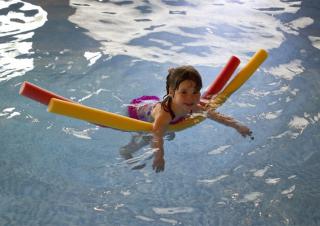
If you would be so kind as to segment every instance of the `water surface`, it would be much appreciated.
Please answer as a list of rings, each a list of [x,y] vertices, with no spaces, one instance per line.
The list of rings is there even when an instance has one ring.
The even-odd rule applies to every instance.
[[[63,1],[9,0],[0,3],[0,148],[0,225],[316,225],[320,224],[319,195],[319,121],[320,117],[319,102],[319,54],[320,44],[319,8],[316,1],[225,1],[91,1],[77,0]],[[146,147],[134,155],[146,164],[145,168],[135,171],[119,156],[119,149],[130,140],[132,134],[103,128],[81,121],[47,113],[46,107],[18,95],[20,85],[26,80],[87,105],[118,113],[125,114],[126,107],[132,98],[142,95],[164,95],[167,68],[183,64],[193,64],[200,72],[207,86],[232,55],[239,56],[242,67],[260,47],[269,51],[269,57],[259,70],[218,110],[247,124],[254,132],[255,140],[244,139],[233,130],[208,120],[196,126],[178,133],[175,140],[165,142],[166,158],[166,171],[157,175],[151,170],[152,161],[147,159],[150,150]]]

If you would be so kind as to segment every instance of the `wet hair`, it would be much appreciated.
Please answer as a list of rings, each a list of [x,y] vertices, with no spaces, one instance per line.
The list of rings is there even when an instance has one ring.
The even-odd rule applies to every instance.
[[[194,82],[196,86],[195,89],[199,92],[202,87],[202,81],[200,73],[193,67],[191,66],[182,66],[175,68],[171,68],[168,70],[168,74],[166,78],[166,90],[167,94],[163,97],[163,101],[161,103],[161,107],[167,112],[169,112],[173,120],[175,117],[175,115],[173,111],[171,106],[172,104],[172,98],[169,94],[171,88],[174,91],[178,90],[180,85],[183,81],[190,80]]]

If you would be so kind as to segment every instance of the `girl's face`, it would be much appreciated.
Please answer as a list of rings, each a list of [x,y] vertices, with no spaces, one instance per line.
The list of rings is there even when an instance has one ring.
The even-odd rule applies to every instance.
[[[177,90],[171,91],[171,93],[173,97],[173,101],[172,103],[176,106],[176,110],[180,112],[179,113],[183,114],[187,114],[191,112],[196,106],[199,103],[200,99],[200,91],[196,89],[196,84],[194,81],[190,80],[186,80],[182,82],[181,82]]]

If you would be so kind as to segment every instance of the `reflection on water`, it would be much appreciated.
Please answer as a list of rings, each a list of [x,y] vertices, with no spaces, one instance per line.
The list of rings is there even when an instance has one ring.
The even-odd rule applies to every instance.
[[[0,4],[0,8],[1,28],[0,37],[9,36],[13,36],[17,34],[32,31],[40,27],[44,24],[47,19],[47,13],[40,7],[29,3],[16,0],[12,0],[10,1],[2,1]]]
[[[41,7],[19,1],[2,1],[0,4],[0,51],[0,82],[6,81],[15,77],[24,75],[27,72],[33,69],[33,59],[27,56],[32,53],[32,42],[31,40],[34,35],[34,30],[42,26],[47,19],[47,14]]]
[[[1,198],[0,225],[319,225],[319,136],[320,107],[319,102],[319,55],[320,43],[319,10],[313,1],[245,1],[239,0],[199,1],[111,1],[63,0],[59,1],[9,0],[0,2],[0,124],[2,132],[0,136],[0,186]],[[205,84],[209,83],[231,55],[237,55],[244,65],[252,54],[262,47],[269,51],[270,57],[249,81],[218,110],[234,116],[250,126],[255,134],[255,141],[244,140],[232,130],[212,122],[205,122],[193,128],[177,133],[174,140],[165,142],[167,170],[161,175],[155,175],[151,168],[153,151],[147,146],[138,151],[134,157],[124,161],[117,151],[130,141],[131,134],[101,128],[84,122],[46,113],[45,107],[17,95],[21,81],[28,80],[81,103],[115,112],[123,113],[132,98],[146,94],[162,96],[167,68],[179,64],[193,64],[200,70]]]
[[[284,32],[297,32],[301,29],[313,23],[312,19],[307,17],[284,24],[274,16],[284,12],[294,13],[299,10],[300,2],[290,2],[272,1],[273,8],[267,8],[271,4],[266,2],[259,2],[223,1],[212,3],[212,1],[194,1],[190,4],[186,1],[181,4],[175,4],[171,1],[158,1],[152,2],[128,1],[125,6],[116,2],[88,2],[84,0],[72,0],[71,5],[76,7],[77,11],[68,19],[79,26],[87,29],[87,34],[102,44],[102,49],[105,53],[113,55],[127,55],[150,61],[165,62],[170,61],[179,64],[184,64],[191,61],[195,64],[206,65],[222,65],[235,51],[242,60],[249,53],[261,48],[271,49],[279,47],[285,39]]]
[[[265,71],[277,77],[279,77],[288,80],[292,80],[295,76],[300,74],[303,73],[304,69],[305,69],[302,65],[302,61],[297,59],[296,60],[292,60],[292,61],[286,64],[282,64],[275,67],[272,67],[268,70]]]

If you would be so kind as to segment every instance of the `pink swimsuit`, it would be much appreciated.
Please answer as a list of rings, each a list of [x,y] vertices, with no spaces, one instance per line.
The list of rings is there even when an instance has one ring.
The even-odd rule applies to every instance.
[[[128,108],[129,117],[144,121],[151,122],[155,121],[151,114],[152,111],[156,104],[160,103],[160,99],[156,96],[142,96],[140,97],[132,100]],[[183,120],[185,118],[183,117],[179,117],[181,118],[173,119],[170,123],[170,124],[174,124],[179,122]]]

